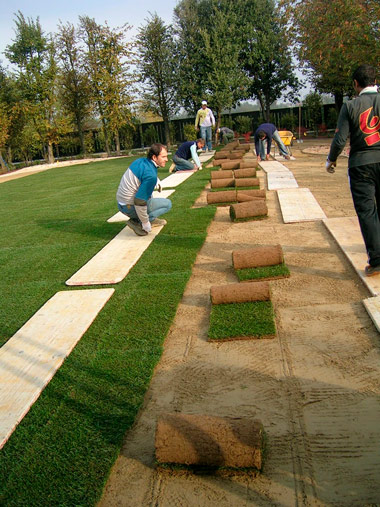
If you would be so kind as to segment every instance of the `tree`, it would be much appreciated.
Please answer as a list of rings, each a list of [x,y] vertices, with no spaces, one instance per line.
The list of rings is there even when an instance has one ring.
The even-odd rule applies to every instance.
[[[80,141],[82,154],[86,152],[84,133],[84,123],[91,109],[90,86],[88,77],[83,67],[83,61],[80,49],[77,31],[72,24],[68,23],[65,25],[59,24],[56,39],[59,59],[61,63],[62,69],[60,76],[60,92],[63,108],[74,120]]]
[[[210,67],[203,54],[202,49],[204,43],[200,30],[210,14],[208,2],[196,0],[181,0],[174,10],[174,29],[176,37],[176,56],[177,60],[176,79],[176,91],[178,100],[189,113],[195,114],[202,100],[204,99],[207,88],[207,77]],[[209,27],[210,22],[206,23]]]
[[[322,117],[322,113],[321,111],[323,106],[321,96],[317,92],[313,92],[308,94],[304,99],[303,104],[307,111],[312,127],[312,129],[316,132],[316,136],[318,136],[318,126],[321,122]]]
[[[287,98],[294,99],[296,93],[299,89],[300,84],[294,72],[294,67],[284,28],[281,22],[274,0],[243,0],[237,4],[239,9],[239,16],[242,21],[242,31],[246,37],[242,45],[241,58],[243,67],[250,79],[248,96],[258,99],[261,107],[264,120],[270,122],[270,107],[273,102],[286,93]]]
[[[246,95],[246,78],[239,61],[242,40],[241,35],[241,23],[237,14],[236,5],[228,0],[182,0],[175,9],[176,27],[178,42],[178,96],[182,98],[187,109],[194,111],[199,108],[201,100],[207,98],[210,105],[217,115],[217,127],[219,126],[222,110],[234,107],[238,101]]]
[[[99,25],[92,19],[87,16],[80,16],[80,35],[86,47],[85,60],[85,67],[90,77],[92,96],[102,123],[102,127],[107,154],[110,155],[110,135],[114,136],[117,153],[120,153],[119,130],[123,124],[127,122],[132,125],[132,121],[129,107],[132,101],[132,80],[129,71],[132,56],[131,44],[124,41],[129,26],[125,25],[119,29],[110,29],[107,24],[103,26]]]
[[[207,23],[199,30],[203,41],[203,46],[200,50],[209,68],[207,73],[206,86],[206,91],[210,101],[217,114],[217,128],[219,127],[223,109],[229,109],[235,106],[240,99],[245,96],[247,83],[239,58],[241,52],[240,23],[235,4],[227,0],[209,0],[211,14],[209,18],[213,22]]]
[[[160,17],[156,14],[150,14],[150,18],[146,20],[146,24],[140,28],[136,40],[139,58],[137,63],[143,87],[143,108],[147,111],[151,111],[158,114],[162,117],[164,123],[165,139],[166,144],[170,145],[171,141],[170,136],[170,116],[176,112],[178,107],[175,95],[175,83],[176,79],[175,72],[176,64],[175,57],[175,46],[173,40],[173,32],[171,27],[166,25]]]
[[[354,68],[363,63],[368,63],[377,67],[380,59],[380,8],[378,0],[304,0],[300,1],[282,0],[281,4],[292,25],[294,43],[296,44],[298,57],[302,65],[311,69],[310,74],[315,88],[322,92],[334,94],[337,109],[339,110],[343,102],[343,97],[353,93],[351,76]]]
[[[28,119],[33,122],[35,129],[38,133],[42,142],[47,148],[47,156],[49,164],[54,161],[53,144],[59,140],[59,135],[65,131],[66,125],[64,117],[59,113],[57,93],[57,69],[54,44],[51,38],[44,35],[38,17],[35,21],[31,19],[26,20],[19,10],[15,20],[16,28],[16,39],[12,45],[8,45],[5,52],[10,62],[18,66],[17,82],[24,105],[24,112],[28,114]]]

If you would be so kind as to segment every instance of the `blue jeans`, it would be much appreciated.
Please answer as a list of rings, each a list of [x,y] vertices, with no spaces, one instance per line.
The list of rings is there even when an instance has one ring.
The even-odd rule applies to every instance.
[[[202,149],[202,151],[206,151],[206,146],[210,152],[212,149],[212,131],[211,126],[207,127],[204,127],[200,126],[200,130],[201,138],[205,140],[205,145]]]
[[[194,169],[194,163],[188,160],[184,159],[181,158],[174,154],[173,157],[173,161],[175,164],[175,171],[179,171],[192,170]]]
[[[277,130],[275,130],[272,136],[272,139],[277,143],[280,153],[284,156],[290,155],[289,154]],[[259,154],[262,160],[265,160],[266,156],[266,147],[265,145],[267,141],[267,137],[263,139],[259,139]]]
[[[163,214],[168,212],[172,207],[172,203],[169,199],[163,198],[150,198],[147,203],[147,210],[150,222],[152,222],[158,217]],[[118,209],[124,214],[130,218],[136,220],[140,221],[135,209],[135,205],[122,205],[118,202]]]

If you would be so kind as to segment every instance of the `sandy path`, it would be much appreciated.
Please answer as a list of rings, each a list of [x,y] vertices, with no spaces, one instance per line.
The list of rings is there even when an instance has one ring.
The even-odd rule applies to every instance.
[[[361,302],[370,294],[355,273],[322,223],[283,224],[276,192],[268,192],[269,218],[263,221],[231,224],[227,208],[219,208],[209,229],[207,239],[199,254],[174,322],[165,342],[165,349],[134,427],[127,435],[120,455],[113,469],[100,506],[217,506],[367,505],[380,503],[380,377],[379,336]],[[154,435],[157,415],[167,411],[224,416],[243,416],[261,419],[268,436],[268,453],[263,473],[259,476],[243,473],[198,474],[156,470],[154,464]],[[210,308],[209,289],[211,285],[237,281],[230,265],[232,249],[277,243],[282,245],[291,278],[271,282],[278,334],[273,340],[227,342],[222,344],[207,343],[207,333]],[[309,187],[328,217],[354,216],[346,175],[347,159],[341,158],[335,176],[324,172],[325,157],[300,153],[298,149],[306,144],[293,146],[297,161],[286,162],[301,187]]]

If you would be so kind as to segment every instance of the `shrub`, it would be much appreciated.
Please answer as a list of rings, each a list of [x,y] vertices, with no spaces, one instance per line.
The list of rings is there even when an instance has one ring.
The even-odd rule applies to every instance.
[[[246,133],[250,131],[252,131],[252,120],[250,117],[246,116],[237,116],[235,120],[235,125],[237,132],[241,134]]]
[[[197,139],[198,135],[198,133],[194,125],[192,124],[186,124],[183,129],[184,133],[185,140],[189,140],[188,141]]]

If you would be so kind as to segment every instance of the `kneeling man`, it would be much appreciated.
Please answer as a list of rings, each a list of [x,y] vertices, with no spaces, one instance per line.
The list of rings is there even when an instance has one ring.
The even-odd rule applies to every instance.
[[[171,208],[172,204],[170,200],[165,198],[152,198],[153,189],[157,186],[160,192],[161,190],[160,182],[157,176],[157,168],[165,166],[168,159],[166,146],[155,142],[150,148],[146,158],[140,158],[131,163],[129,167],[122,177],[116,195],[119,210],[131,219],[126,223],[137,235],[142,236],[147,235],[154,226],[166,225],[166,220],[157,218],[161,215],[168,212]]]

